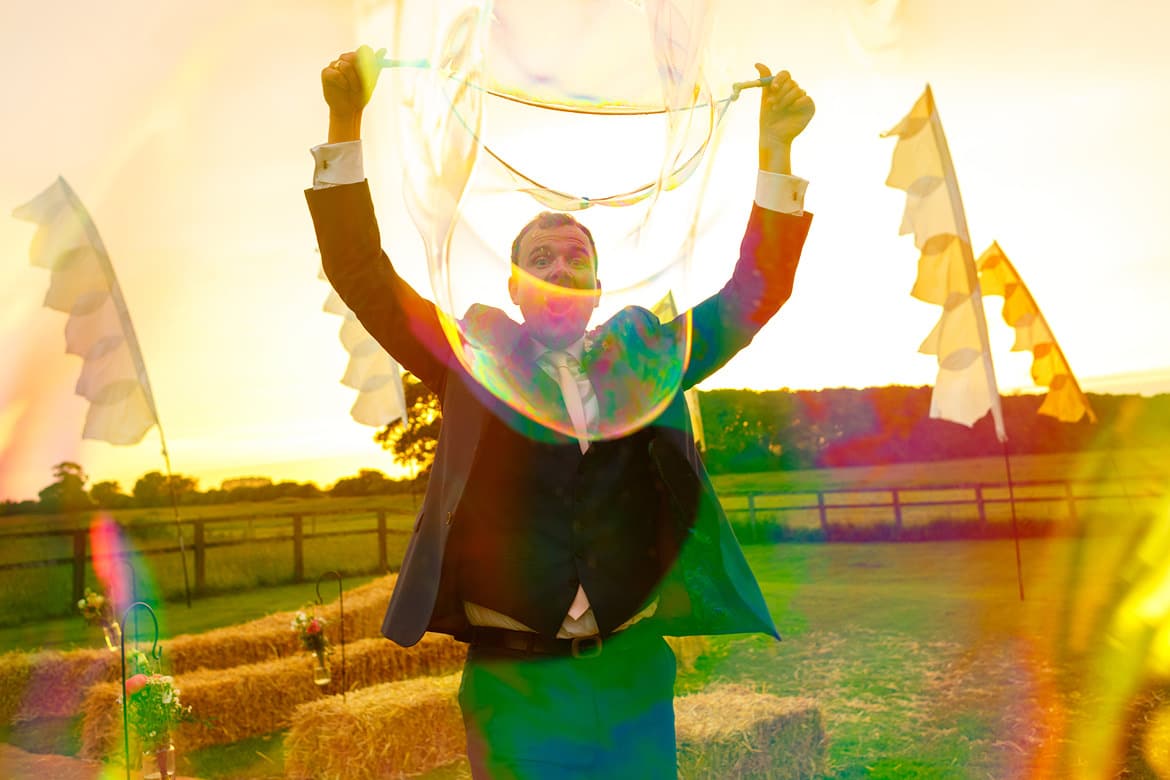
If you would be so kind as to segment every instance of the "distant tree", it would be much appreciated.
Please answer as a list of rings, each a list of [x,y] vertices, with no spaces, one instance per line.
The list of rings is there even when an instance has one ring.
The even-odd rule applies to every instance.
[[[282,498],[318,498],[323,493],[318,486],[312,482],[302,483],[287,481],[274,484],[269,480],[269,484],[242,485],[222,491],[228,501],[254,501],[259,502],[276,500]]]
[[[380,471],[369,469],[362,469],[356,476],[339,479],[329,491],[330,495],[336,497],[382,495],[398,492],[399,484],[391,480]]]
[[[137,480],[133,490],[134,504],[141,507],[163,506],[171,503],[171,486],[173,486],[175,497],[179,503],[194,503],[190,500],[197,495],[197,480],[180,474],[173,474],[169,486],[167,478],[160,472],[154,471],[144,475]]]
[[[418,475],[428,472],[433,462],[441,425],[441,409],[438,397],[428,389],[413,374],[407,373],[403,376],[406,407],[406,422],[399,420],[392,422],[375,434],[374,438],[383,448],[391,451],[395,462],[413,468]]]
[[[81,466],[74,462],[65,461],[54,465],[53,472],[56,481],[39,492],[40,507],[43,511],[52,512],[72,511],[91,508],[94,504],[85,491],[85,483],[88,479]]]
[[[114,481],[103,481],[94,484],[89,491],[90,497],[97,506],[104,509],[117,509],[130,506],[133,502],[133,498],[122,492],[119,482]]]

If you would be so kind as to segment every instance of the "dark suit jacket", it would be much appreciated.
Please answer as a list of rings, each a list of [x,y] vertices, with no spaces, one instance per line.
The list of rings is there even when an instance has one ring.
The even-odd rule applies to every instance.
[[[794,273],[812,216],[793,216],[753,207],[735,270],[725,288],[666,326],[644,309],[627,308],[600,327],[596,340],[600,347],[589,374],[604,386],[606,370],[639,373],[638,356],[655,353],[687,326],[692,327],[691,349],[679,390],[649,426],[653,433],[649,454],[670,500],[670,515],[658,519],[665,559],[675,561],[661,584],[658,609],[651,620],[664,635],[760,632],[778,636],[756,581],[735,538],[695,448],[682,391],[709,376],[747,344],[790,295]],[[414,645],[427,630],[456,634],[468,627],[444,561],[451,521],[460,502],[493,400],[453,355],[435,307],[398,276],[383,251],[367,184],[362,183],[306,192],[326,273],[337,292],[375,340],[442,399],[443,423],[426,495],[408,546],[383,626],[384,635],[404,646]],[[511,339],[507,326],[501,328],[501,339]]]

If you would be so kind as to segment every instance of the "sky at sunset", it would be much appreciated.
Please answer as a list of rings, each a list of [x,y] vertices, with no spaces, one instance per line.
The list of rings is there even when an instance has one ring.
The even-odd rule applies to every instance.
[[[355,392],[339,384],[348,357],[338,340],[339,318],[321,311],[329,286],[318,278],[319,258],[302,190],[311,184],[310,146],[325,141],[326,114],[318,73],[332,58],[364,41],[379,48],[376,2],[216,0],[195,4],[118,0],[97,4],[48,0],[6,8],[0,38],[5,116],[0,128],[0,428],[0,498],[29,499],[50,482],[53,463],[77,459],[93,480],[119,480],[127,491],[141,473],[162,468],[156,431],[132,448],[79,440],[87,403],[72,393],[82,361],[64,353],[65,314],[41,307],[50,275],[27,260],[34,225],[7,216],[62,175],[85,203],[104,239],[134,320],[176,471],[198,477],[204,490],[229,477],[257,474],[328,484],[363,467],[394,472],[390,458],[348,414]],[[910,297],[918,254],[910,237],[897,236],[906,196],[885,186],[894,140],[882,138],[931,83],[954,160],[976,255],[996,239],[1027,283],[1086,391],[1170,393],[1170,246],[1165,230],[1170,209],[1170,56],[1163,52],[1170,5],[1142,0],[1100,2],[976,0],[718,2],[706,54],[713,84],[754,78],[753,61],[788,69],[817,102],[817,116],[794,148],[794,173],[811,180],[805,206],[816,214],[792,300],[744,352],[702,386],[769,389],[933,383],[935,359],[916,353],[940,311]],[[681,298],[690,304],[718,288],[730,272],[754,186],[756,95],[748,92],[727,114],[704,196],[694,271]],[[380,180],[370,171],[388,249],[405,277],[429,295],[430,287],[418,237],[394,199],[401,182]],[[1013,335],[989,297],[987,311],[1000,389],[1030,389],[1029,356],[1009,352]],[[577,140],[574,160],[637,158],[647,152]],[[392,91],[379,89],[368,112],[388,117]],[[367,135],[371,161],[387,152],[388,137]],[[607,51],[605,66],[620,72],[626,51]],[[550,23],[549,38],[571,38],[574,30]],[[599,237],[603,279],[606,246]]]

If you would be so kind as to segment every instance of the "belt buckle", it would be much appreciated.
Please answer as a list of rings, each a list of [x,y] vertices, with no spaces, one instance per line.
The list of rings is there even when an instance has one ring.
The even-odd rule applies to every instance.
[[[571,653],[574,658],[594,658],[600,656],[602,652],[603,643],[601,637],[596,636],[576,637],[571,640]]]

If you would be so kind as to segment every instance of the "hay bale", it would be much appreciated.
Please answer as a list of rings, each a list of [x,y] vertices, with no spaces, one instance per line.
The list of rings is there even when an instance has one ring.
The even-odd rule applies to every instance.
[[[0,725],[14,722],[16,714],[20,710],[28,684],[31,672],[28,654],[20,652],[10,652],[0,656]]]
[[[27,670],[27,681],[20,704],[12,718],[12,722],[51,718],[71,717],[75,715],[83,692],[95,683],[116,681],[120,676],[120,657],[103,648],[79,650],[65,652],[49,651],[26,654]]]
[[[1150,769],[1160,778],[1170,778],[1170,701],[1166,706],[1156,710],[1150,718],[1148,727],[1143,737],[1143,756]]]
[[[726,685],[676,699],[675,705],[679,768],[681,778],[720,778],[747,777],[774,780],[800,780],[823,777],[824,773],[825,738],[821,714],[814,701],[806,698],[782,698],[754,691],[744,686]]]
[[[239,665],[258,663],[302,654],[303,649],[296,635],[289,627],[295,612],[280,612],[240,625],[217,629],[195,635],[181,635],[163,643],[165,657],[173,674],[181,674],[200,669],[221,669]],[[345,635],[348,643],[371,637],[379,637],[384,614],[398,574],[390,574],[345,594]],[[339,644],[341,631],[339,602],[335,600],[319,608],[317,613],[327,621],[326,635],[333,645]]]
[[[320,700],[323,694],[341,693],[340,649],[331,658],[333,683],[321,690],[312,680],[312,657],[303,651],[292,657],[226,669],[205,669],[176,676],[175,684],[180,690],[183,703],[191,706],[198,722],[182,724],[173,738],[177,748],[186,752],[215,744],[225,744],[287,728],[298,705]],[[404,649],[382,638],[362,640],[346,647],[346,684],[352,690],[427,674],[446,673],[462,667],[466,654],[465,646],[444,635],[427,634],[417,646]],[[121,708],[117,701],[118,683],[92,686],[84,697],[81,755],[92,759],[115,753],[121,744]]]
[[[296,710],[285,744],[285,777],[357,780],[376,780],[409,776],[446,764],[464,754],[466,750],[465,734],[457,699],[461,673],[440,677],[424,677],[367,688],[350,695],[345,703],[338,696],[304,705]]]
[[[120,656],[103,649],[83,649],[63,652],[9,653],[0,663],[0,723],[60,717],[72,717],[82,709],[86,690],[92,685],[103,682],[114,683],[120,678]],[[281,612],[239,625],[222,628],[195,635],[182,635],[163,642],[164,660],[171,673],[178,675],[201,669],[221,669],[304,655],[297,635],[289,628],[294,612]],[[397,575],[391,573],[346,594],[345,634],[348,644],[380,635],[381,624]],[[328,622],[326,634],[335,645],[340,641],[339,605],[336,600],[321,607],[319,612]]]
[[[449,763],[465,752],[465,736],[457,699],[460,673],[441,678],[421,678],[362,689],[343,702],[336,697],[300,706],[293,717],[293,724],[285,740],[285,771],[288,778],[392,778],[421,773]],[[773,780],[803,780],[824,776],[825,745],[821,715],[814,702],[805,698],[780,698],[738,686],[724,686],[676,699],[675,710],[680,778],[769,778]]]

